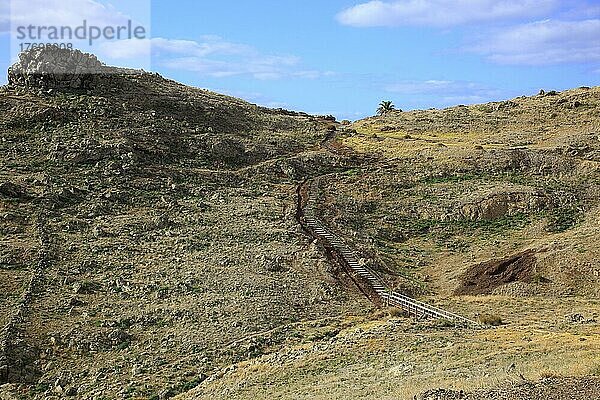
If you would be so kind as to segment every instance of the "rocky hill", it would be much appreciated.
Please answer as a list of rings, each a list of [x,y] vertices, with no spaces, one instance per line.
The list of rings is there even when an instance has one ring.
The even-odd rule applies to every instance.
[[[9,71],[9,83],[0,92],[0,399],[124,399],[341,398],[492,398],[498,393],[540,394],[580,387],[585,396],[597,397],[600,302],[599,235],[600,88],[582,88],[489,104],[440,110],[393,112],[344,126],[327,117],[260,107],[244,101],[176,83],[153,73],[108,67],[89,54],[44,49],[25,54]],[[417,321],[369,301],[322,244],[311,239],[298,224],[304,181],[320,175],[319,216],[360,254],[363,260],[399,290],[483,322],[501,324],[496,329],[460,329],[445,321]]]
[[[316,168],[332,169],[328,156],[312,151],[325,136],[329,120],[288,111],[265,109],[241,100],[178,84],[155,74],[131,71],[56,78],[27,63],[44,55],[29,55],[11,70],[10,85],[0,88],[0,328],[0,384],[9,383],[9,392],[24,398],[58,398],[68,395],[83,399],[169,397],[190,388],[218,369],[284,344],[305,341],[305,325],[350,313],[365,313],[371,305],[336,283],[323,256],[305,240],[296,222],[296,181]],[[67,62],[82,55],[66,53]],[[60,83],[79,80],[86,86]]]

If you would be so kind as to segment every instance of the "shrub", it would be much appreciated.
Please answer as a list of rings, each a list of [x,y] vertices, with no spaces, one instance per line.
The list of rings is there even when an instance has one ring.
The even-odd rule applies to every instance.
[[[551,233],[559,233],[564,232],[570,229],[579,223],[582,216],[582,213],[576,204],[570,206],[559,208],[550,211],[548,218],[548,222],[546,230]]]
[[[456,323],[453,321],[449,319],[443,318],[441,318],[436,320],[435,324],[437,327],[444,328],[452,327],[456,326]]]
[[[551,379],[560,378],[561,376],[555,372],[547,370],[540,372],[540,378],[543,379]]]
[[[499,326],[504,324],[504,323],[501,317],[497,315],[491,314],[480,314],[478,318],[479,322],[485,325],[492,326]]]
[[[402,309],[394,307],[391,307],[387,309],[388,316],[394,318],[401,317],[404,315],[404,311]]]

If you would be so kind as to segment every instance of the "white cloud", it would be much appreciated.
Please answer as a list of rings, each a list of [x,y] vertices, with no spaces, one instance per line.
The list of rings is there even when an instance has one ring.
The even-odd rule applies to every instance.
[[[196,72],[203,75],[213,77],[248,76],[261,80],[269,80],[285,78],[314,79],[330,74],[300,68],[300,59],[296,56],[265,54],[248,45],[230,42],[218,36],[206,35],[196,40],[178,40],[165,38],[109,40],[98,40],[92,47],[85,41],[68,40],[76,47],[84,51],[91,52],[109,64],[137,68],[151,69],[151,59],[157,66]],[[116,9],[107,0],[14,0],[10,2],[0,0],[0,32],[14,30],[19,26],[68,26],[73,29],[82,25],[84,19],[90,25],[101,27],[109,26],[114,27],[126,25],[131,18],[135,25],[136,19],[131,17],[126,13]],[[128,0],[126,10],[139,13],[142,20],[150,15],[145,15],[144,4],[149,4],[147,0]],[[15,59],[20,47],[16,40],[11,40],[11,58]]]
[[[311,79],[316,79],[328,77],[332,77],[337,75],[335,72],[331,71],[304,70],[303,70],[299,71],[297,71],[290,74],[291,76],[296,78]]]
[[[391,84],[386,87],[386,91],[394,93],[407,94],[414,94],[435,93],[444,92],[457,86],[456,82],[444,80],[429,80],[425,81],[404,81],[397,83]]]
[[[405,95],[439,95],[457,97],[457,96],[464,97],[466,96],[471,97],[475,96],[480,97],[489,97],[497,93],[496,91],[480,84],[473,82],[442,80],[427,80],[423,81],[403,81],[389,84],[384,88],[387,92]]]
[[[599,18],[600,14],[600,6],[597,0],[563,0],[561,3],[561,11],[557,17],[558,19],[567,20],[578,20]]]
[[[499,98],[506,97],[507,93],[501,91],[475,82],[444,80],[425,80],[423,81],[403,81],[385,85],[384,90],[397,96],[401,104],[406,104],[411,107],[422,108],[427,108],[432,106],[443,107],[459,104],[470,104],[488,102]]]
[[[553,10],[560,4],[558,0],[408,0],[386,1],[374,0],[348,8],[337,15],[338,20],[341,24],[359,27],[394,26],[430,26],[443,27],[482,22],[533,17],[539,17]]]
[[[0,2],[0,33],[6,33],[10,31],[10,3],[5,0]]]
[[[151,39],[144,39],[140,40],[134,39],[128,39],[112,42],[104,42],[99,44],[97,54],[101,58],[105,57],[113,59],[123,59],[143,57],[150,57],[151,53]]]
[[[231,55],[239,55],[251,53],[255,51],[249,46],[230,42],[224,40],[218,36],[203,36],[199,42],[188,40],[172,40],[161,38],[153,38],[152,44],[154,54],[163,52],[168,53],[182,54],[200,57],[208,56],[212,54]]]
[[[135,57],[139,57],[151,52],[154,61],[157,65],[171,69],[191,71],[203,75],[218,78],[247,75],[259,80],[273,80],[285,78],[316,79],[333,75],[333,72],[322,72],[314,70],[299,69],[301,61],[297,56],[263,54],[253,47],[243,44],[229,42],[218,36],[203,36],[200,41],[154,38],[145,42],[136,40],[113,43],[105,43],[102,50],[108,56],[115,59]]]
[[[106,42],[119,48],[119,40],[110,40],[101,36],[97,39],[92,39],[90,30],[92,26],[98,33],[106,27],[112,27],[114,32],[121,27],[127,27],[130,21],[133,28],[140,26],[144,28],[146,36],[149,36],[150,4],[147,0],[131,0],[115,3],[125,9],[118,9],[108,0],[0,0],[0,32],[10,32],[11,54],[11,59],[15,60],[22,47],[26,43],[52,42],[69,44],[85,52],[93,53],[101,57],[107,55],[101,51],[107,48]],[[145,59],[141,58],[123,60],[121,65],[135,67],[150,68],[150,59],[148,55]],[[48,37],[50,30],[45,27],[56,27],[56,31],[66,36],[56,41]],[[84,39],[75,37],[78,29],[86,34]],[[138,48],[143,45],[144,41],[140,39],[139,43],[128,42]],[[20,27],[26,28],[19,32],[25,32],[25,39],[16,30]],[[129,32],[126,28],[123,33],[119,30],[119,35],[129,36]],[[63,26],[71,29],[63,30]]]
[[[583,63],[600,61],[600,18],[581,21],[564,21],[548,20],[520,25],[494,32],[488,37],[482,38],[477,45],[468,48],[468,50],[485,56],[492,62],[503,64],[538,65],[544,65],[566,63]]]
[[[81,25],[84,19],[90,24],[100,26],[111,26],[120,25],[127,22],[130,17],[122,13],[109,4],[104,4],[98,1],[90,0],[12,0],[10,3],[10,20],[13,26],[25,25],[48,26],[76,26]]]
[[[297,58],[293,57],[284,57],[272,56],[243,58],[224,60],[218,60],[192,56],[193,57],[166,58],[162,58],[157,61],[159,65],[170,69],[185,70],[216,78],[247,75],[260,80],[271,80],[280,79],[290,74],[287,68],[295,66],[298,62]]]
[[[113,58],[126,58],[152,55],[158,57],[165,55],[182,55],[188,57],[205,57],[213,54],[230,55],[238,55],[251,53],[253,50],[248,46],[231,43],[227,42],[216,36],[205,36],[203,42],[198,42],[190,40],[176,40],[161,38],[156,38],[141,40],[133,39],[123,40],[116,42],[106,42],[102,43],[102,49],[103,53]]]

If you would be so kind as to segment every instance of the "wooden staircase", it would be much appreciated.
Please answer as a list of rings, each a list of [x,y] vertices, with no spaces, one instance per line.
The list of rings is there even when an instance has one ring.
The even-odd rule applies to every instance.
[[[367,283],[372,291],[381,299],[382,303],[391,306],[397,307],[418,318],[426,318],[445,319],[453,322],[475,327],[480,327],[480,323],[417,300],[397,292],[388,287],[383,279],[363,262],[341,237],[330,230],[317,216],[316,211],[318,202],[320,177],[316,177],[308,186],[308,198],[303,210],[303,217],[306,228],[318,239],[328,245],[341,259],[353,273]]]

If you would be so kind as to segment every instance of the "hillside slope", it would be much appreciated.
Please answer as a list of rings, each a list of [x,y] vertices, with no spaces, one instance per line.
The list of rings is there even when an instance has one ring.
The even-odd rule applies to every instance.
[[[405,291],[472,318],[503,323],[494,329],[473,331],[449,328],[442,322],[417,322],[382,314],[377,321],[364,320],[319,343],[299,345],[234,366],[224,374],[207,381],[182,398],[204,399],[261,398],[311,399],[348,398],[359,399],[382,398],[412,399],[428,389],[450,388],[454,391],[434,390],[424,394],[424,399],[541,398],[563,399],[569,393],[595,399],[598,395],[598,378],[568,379],[564,377],[598,375],[599,365],[600,272],[598,265],[600,242],[600,88],[581,88],[559,93],[552,92],[495,103],[427,111],[395,112],[355,122],[348,133],[340,133],[337,147],[345,154],[359,154],[370,162],[321,179],[321,218],[365,256],[369,264]],[[468,397],[459,391],[475,391]]]
[[[499,393],[544,396],[573,388],[591,398],[598,397],[600,326],[599,220],[600,216],[600,88],[582,88],[488,104],[437,110],[390,113],[343,126],[328,118],[256,106],[241,100],[178,84],[155,74],[106,67],[92,56],[72,51],[48,55],[96,69],[80,74],[40,74],[42,50],[25,55],[9,73],[9,85],[0,89],[0,399],[130,399],[367,398],[412,399],[431,389],[426,395],[452,399],[462,395],[439,387],[472,392],[469,399],[491,399]],[[317,216],[396,289],[470,318],[500,325],[493,329],[460,329],[445,321],[412,320],[395,309],[376,308],[321,243],[305,234],[298,223],[303,183],[319,176]]]
[[[295,181],[316,168],[331,169],[328,157],[313,150],[326,134],[328,120],[298,113],[267,109],[233,98],[185,86],[151,73],[121,71],[98,77],[86,88],[56,88],[16,83],[0,89],[0,322],[0,382],[13,384],[7,390],[24,398],[60,397],[67,394],[83,399],[169,397],[195,385],[215,370],[287,343],[303,342],[306,321],[332,319],[332,324],[346,313],[363,313],[371,307],[361,296],[348,291],[336,280],[324,258],[305,238],[295,222]]]

